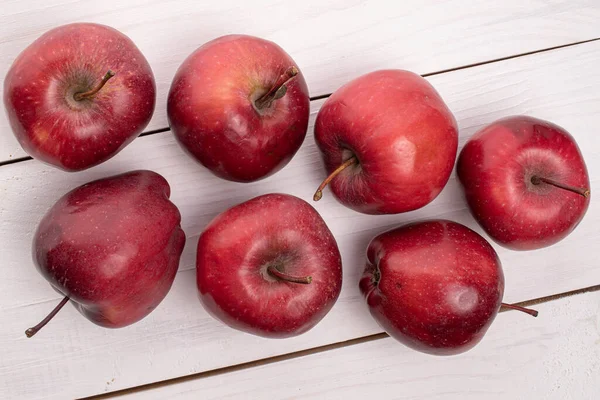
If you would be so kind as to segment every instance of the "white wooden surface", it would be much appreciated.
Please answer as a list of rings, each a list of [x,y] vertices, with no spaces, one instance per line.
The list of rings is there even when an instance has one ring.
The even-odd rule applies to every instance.
[[[312,126],[304,146],[289,166],[266,181],[243,185],[217,180],[183,154],[169,132],[139,138],[111,161],[80,174],[66,174],[31,160],[0,167],[0,253],[2,257],[0,297],[0,399],[74,398],[113,391],[370,335],[381,331],[369,316],[356,285],[363,266],[365,246],[376,233],[398,223],[429,217],[452,218],[480,231],[466,211],[454,176],[440,197],[424,209],[403,215],[374,217],[357,214],[338,205],[328,191],[317,206],[339,241],[344,263],[344,287],[338,303],[321,324],[305,335],[290,340],[266,340],[231,330],[209,317],[197,301],[193,268],[196,239],[207,222],[226,207],[266,192],[287,192],[309,200],[323,175],[320,158],[312,140]],[[426,74],[600,37],[600,4],[595,0],[509,0],[495,3],[484,0],[318,1],[255,0],[244,6],[239,1],[143,0],[48,0],[1,0],[0,5],[0,74],[3,78],[15,56],[44,31],[64,23],[83,21],[104,23],[120,29],[134,40],[153,66],[158,86],[157,109],[148,130],[166,128],[165,101],[171,79],[181,61],[203,42],[227,33],[247,33],[274,40],[290,53],[304,71],[313,97],[328,94],[353,77],[378,68],[404,68]],[[383,398],[593,398],[599,388],[598,294],[588,294],[539,306],[542,315],[536,320],[513,312],[500,315],[483,343],[467,355],[446,359],[423,356],[386,339],[136,394],[137,398],[284,398],[304,396],[318,398],[360,398],[379,395]],[[96,328],[69,306],[34,339],[26,339],[22,331],[47,313],[60,298],[33,268],[30,253],[31,235],[42,215],[60,195],[77,185],[99,177],[144,167],[162,173],[171,183],[174,202],[180,207],[188,241],[174,287],[162,304],[146,320],[122,330]],[[461,144],[482,125],[509,114],[527,114],[552,120],[570,130],[578,140],[588,164],[594,189],[600,173],[600,68],[600,41],[441,74],[429,77],[454,112],[461,128]],[[600,284],[600,268],[595,254],[600,235],[600,209],[594,200],[582,224],[569,238],[552,248],[522,254],[499,249],[507,277],[506,301],[514,302]],[[0,162],[24,156],[1,113],[0,118]],[[312,120],[323,101],[312,103]]]
[[[274,40],[292,56],[305,74],[312,97],[330,93],[350,79],[374,69],[400,67],[424,74],[584,40],[600,37],[600,7],[597,0],[507,0],[491,2],[487,0],[329,0],[253,0],[249,1],[231,0],[1,0],[0,9],[0,86],[14,58],[29,44],[45,31],[62,24],[80,21],[108,24],[129,35],[149,61],[157,80],[157,104],[154,117],[147,130],[166,128],[166,101],[168,89],[176,69],[189,54],[204,42],[228,33],[246,33]],[[0,118],[0,162],[26,156],[9,130],[7,118],[2,111]]]
[[[467,212],[454,177],[437,200],[423,209],[403,215],[374,217],[357,214],[338,205],[328,191],[317,206],[338,240],[344,263],[344,284],[341,297],[331,313],[313,330],[297,338],[285,340],[266,340],[231,330],[209,317],[197,301],[193,265],[196,240],[207,222],[226,207],[260,194],[274,191],[285,192],[309,199],[323,176],[321,162],[313,142],[311,129],[303,147],[288,167],[267,180],[247,185],[226,182],[215,178],[185,156],[168,132],[139,138],[116,157],[103,165],[78,174],[67,174],[32,160],[0,167],[0,244],[2,253],[2,277],[0,295],[0,392],[7,398],[67,398],[85,396],[131,387],[373,334],[381,331],[369,316],[356,285],[364,263],[364,249],[371,238],[386,227],[411,220],[430,217],[451,218],[479,230]],[[89,180],[137,168],[149,168],[163,174],[172,185],[172,199],[180,208],[188,241],[174,286],[165,300],[148,318],[130,327],[118,330],[107,330],[94,326],[69,306],[33,339],[26,339],[22,331],[51,310],[59,297],[31,265],[30,246],[33,230],[46,209],[67,190]],[[600,41],[579,45],[433,76],[429,78],[455,114],[460,126],[460,145],[481,126],[499,117],[520,113],[550,119],[572,132],[579,142],[589,167],[593,188],[600,184],[600,138],[596,132],[600,122]],[[566,240],[546,250],[523,253],[511,252],[497,248],[504,263],[507,282],[505,301],[514,302],[567,291],[600,283],[600,270],[595,253],[600,236],[600,207],[593,201],[588,213],[579,228]],[[537,319],[519,319],[520,327],[552,327],[550,317],[543,314]],[[471,381],[484,373],[502,380],[495,369],[473,369],[456,372]],[[506,338],[506,346],[520,346],[519,337]],[[585,343],[573,342],[569,351],[581,352]],[[424,370],[436,368],[437,362],[422,360]],[[321,104],[320,100],[313,102],[313,117]],[[373,376],[368,384],[374,386],[377,379]],[[330,363],[328,368],[343,368]]]
[[[390,338],[359,344],[271,364],[166,386],[123,396],[125,400],[141,399],[148,400],[170,399],[174,400],[209,399],[344,399],[445,399],[486,400],[529,399],[562,400],[569,399],[586,400],[597,399],[600,388],[600,292],[595,292],[538,305],[540,318],[528,320],[528,316],[515,312],[502,313],[497,318],[482,342],[472,350],[460,356],[437,358],[412,351]]]

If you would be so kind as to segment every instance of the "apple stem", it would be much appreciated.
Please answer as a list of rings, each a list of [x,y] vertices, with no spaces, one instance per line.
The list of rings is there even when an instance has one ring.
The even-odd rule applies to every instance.
[[[501,304],[502,306],[506,308],[515,310],[523,312],[528,314],[534,317],[538,317],[538,311],[536,310],[531,309],[512,304],[502,303]]]
[[[276,100],[284,96],[287,91],[287,86],[284,85],[299,73],[298,69],[294,66],[290,66],[282,75],[281,74],[273,86],[271,87],[269,91],[255,101],[255,107],[259,110],[270,107],[274,100]]]
[[[81,101],[81,100],[89,98],[93,96],[101,90],[109,79],[110,79],[116,74],[112,70],[108,70],[108,71],[104,76],[100,82],[92,89],[85,92],[79,92],[74,94],[73,96],[76,101]]]
[[[271,265],[267,268],[267,272],[274,277],[281,280],[293,283],[305,284],[309,284],[313,281],[311,276],[303,277],[298,277],[289,275],[278,270],[275,265]]]
[[[319,201],[322,197],[323,194],[322,191],[340,172],[351,165],[356,164],[359,160],[355,157],[357,156],[353,156],[347,160],[342,164],[327,177],[320,185],[314,195],[313,198],[314,201]]]
[[[67,304],[69,300],[69,296],[65,296],[57,306],[39,323],[33,327],[30,328],[25,331],[26,336],[29,338],[33,336],[41,329],[63,308],[65,304]]]
[[[570,186],[547,178],[537,176],[533,175],[531,179],[531,183],[535,185],[540,185],[538,184],[544,183],[578,194],[586,198],[590,196],[590,190],[586,188],[582,188]]]

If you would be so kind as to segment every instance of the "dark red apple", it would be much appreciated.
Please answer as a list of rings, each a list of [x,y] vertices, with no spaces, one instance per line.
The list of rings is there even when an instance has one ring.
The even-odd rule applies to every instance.
[[[368,248],[366,269],[360,283],[360,288],[366,298],[372,316],[389,335],[411,348],[427,353],[438,355],[451,355],[467,351],[480,342],[500,309],[504,288],[504,277],[500,261],[495,251],[485,239],[465,226],[447,220],[433,220],[406,225],[381,234],[371,241]],[[505,305],[537,316],[537,312],[512,305]]]
[[[437,92],[424,78],[411,72],[399,70],[381,70],[364,75],[343,86],[330,96],[318,113],[315,128],[315,139],[322,154],[329,177],[324,181],[315,194],[314,201],[321,199],[323,188],[329,183],[335,196],[342,204],[357,211],[369,214],[391,214],[415,210],[431,202],[441,191],[447,182],[453,168],[457,150],[457,124],[452,114]]]
[[[13,132],[24,150],[34,158],[67,171],[79,171],[104,162],[113,156],[139,135],[149,122],[155,106],[155,82],[150,66],[142,54],[130,39],[115,29],[102,25],[87,23],[76,23],[62,26],[48,31],[24,50],[14,62],[5,79],[4,86],[4,102]]]
[[[525,116],[513,116],[492,123],[475,134],[467,143],[461,152],[457,166],[457,173],[464,190],[471,213],[493,240],[506,247],[517,250],[537,249],[555,244],[572,232],[582,219],[589,205],[590,185],[587,169],[581,153],[573,137],[562,128],[549,122]]]
[[[242,35],[228,35],[206,43],[189,56],[179,68],[172,83],[168,100],[168,117],[171,128],[184,150],[219,177],[233,181],[244,182],[256,181],[277,172],[289,162],[302,144],[307,131],[310,102],[306,82],[294,61],[275,43],[255,37]]]
[[[209,313],[231,327],[260,336],[281,338],[298,335],[311,329],[327,314],[339,296],[342,282],[341,258],[335,239],[316,210],[304,201],[294,196],[282,194],[267,194],[250,200],[229,209],[215,218],[200,236],[197,255],[197,283],[202,303]]]
[[[39,271],[64,298],[54,311],[36,327],[28,329],[26,333],[30,338],[49,321],[69,300],[86,318],[103,327],[118,328],[134,323],[149,314],[167,294],[174,280],[185,241],[185,235],[180,226],[180,214],[176,206],[169,200],[170,188],[166,180],[159,174],[149,171],[135,171],[91,182],[75,189],[63,196],[46,214],[40,223],[33,240],[33,257]]]

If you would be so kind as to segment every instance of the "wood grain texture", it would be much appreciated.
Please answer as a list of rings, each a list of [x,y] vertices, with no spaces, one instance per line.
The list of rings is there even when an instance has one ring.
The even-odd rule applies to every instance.
[[[184,155],[170,133],[161,133],[140,138],[111,161],[80,174],[66,174],[34,160],[0,167],[0,243],[3,261],[0,288],[0,391],[7,398],[60,398],[91,395],[172,378],[350,339],[381,332],[368,314],[356,284],[364,264],[364,251],[370,239],[383,230],[400,223],[424,218],[441,217],[452,219],[480,231],[467,211],[454,175],[438,199],[423,209],[401,215],[372,217],[356,213],[337,204],[328,190],[315,206],[327,222],[339,243],[344,265],[344,283],[341,297],[329,315],[313,330],[299,337],[285,340],[266,340],[229,329],[207,315],[196,298],[194,256],[197,238],[204,227],[217,213],[234,204],[267,192],[286,192],[308,200],[324,175],[319,155],[313,141],[311,128],[304,145],[291,163],[277,174],[263,181],[244,185],[219,180]],[[188,240],[174,286],[164,302],[146,319],[132,326],[117,331],[99,328],[83,318],[70,306],[34,338],[28,340],[22,332],[47,313],[60,298],[31,265],[31,237],[38,221],[55,200],[68,190],[89,180],[138,168],[152,169],[164,175],[172,185],[172,199],[180,208]],[[430,78],[460,122],[460,146],[478,129],[497,118],[513,114],[526,114],[551,120],[569,130],[580,144],[592,178],[592,193],[600,183],[600,138],[595,131],[600,124],[600,41],[434,76]],[[505,301],[514,302],[584,287],[600,282],[600,269],[595,254],[600,235],[600,207],[593,200],[588,213],[574,234],[558,244],[545,250],[517,253],[497,248],[505,267],[506,283]],[[322,101],[313,102],[311,124]]]
[[[157,83],[157,104],[154,116],[146,130],[153,130],[167,127],[166,102],[169,85],[177,68],[190,53],[202,44],[221,35],[236,33],[251,34],[275,41],[295,59],[306,77],[312,96],[328,94],[350,79],[375,69],[388,68],[404,68],[423,74],[537,50],[600,37],[600,4],[595,0],[506,0],[499,2],[484,0],[446,0],[441,7],[438,0],[371,1],[357,0],[308,0],[292,2],[288,0],[255,0],[248,2],[233,0],[210,1],[206,0],[106,0],[94,2],[87,0],[3,0],[0,12],[0,77],[4,77],[16,56],[34,40],[47,30],[63,24],[82,21],[107,24],[119,29],[133,40],[148,60],[155,74]],[[0,162],[26,156],[11,132],[5,113],[0,112]]]
[[[514,311],[499,315],[481,343],[471,351],[458,356],[438,358],[415,352],[388,338],[267,365],[130,394],[117,397],[124,400],[142,399],[147,400],[170,399],[174,400],[201,399],[340,399],[346,400],[372,398],[391,399],[446,399],[485,400],[528,399],[561,400],[568,399],[587,400],[596,399],[600,387],[600,293],[594,292],[538,305],[540,315],[536,320]]]

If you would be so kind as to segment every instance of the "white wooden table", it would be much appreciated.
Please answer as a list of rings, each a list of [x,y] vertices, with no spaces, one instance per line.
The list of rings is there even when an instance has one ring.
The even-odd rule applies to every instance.
[[[329,195],[316,205],[338,240],[344,263],[344,286],[336,306],[316,328],[294,339],[267,340],[232,330],[208,316],[196,298],[194,256],[197,239],[207,221],[226,208],[256,195],[278,191],[309,199],[325,173],[312,137],[313,119],[327,95],[352,78],[379,68],[404,68],[425,75],[439,91],[460,123],[460,147],[481,126],[506,115],[526,114],[553,121],[569,130],[576,138],[588,164],[593,190],[600,187],[600,2],[596,0],[406,0],[384,1],[338,0],[253,0],[243,4],[238,0],[201,1],[187,0],[0,0],[0,74],[2,78],[18,53],[48,28],[82,20],[110,25],[129,35],[147,57],[156,75],[158,90],[157,107],[148,131],[110,161],[84,172],[67,174],[27,158],[13,137],[4,112],[0,116],[0,399],[61,399],[93,396],[149,399],[296,398],[335,399],[596,399],[600,390],[600,290],[541,302],[537,320],[512,311],[500,314],[481,344],[470,352],[446,359],[416,353],[386,337],[372,320],[357,287],[367,243],[377,233],[390,226],[427,217],[451,218],[481,232],[467,211],[454,176],[436,201],[420,210],[402,215],[371,217],[343,208]],[[34,269],[31,259],[31,235],[44,212],[67,190],[90,180],[138,168],[152,169],[166,177],[172,186],[172,199],[181,210],[188,240],[172,290],[158,308],[141,322],[120,330],[103,329],[87,321],[72,307],[65,308],[37,337],[27,340],[23,330],[46,314],[61,298]],[[251,34],[276,41],[297,61],[307,80],[313,97],[311,124],[303,147],[286,169],[266,180],[252,184],[236,184],[215,178],[184,154],[167,128],[165,98],[175,70],[189,53],[206,41],[230,32]],[[496,247],[505,266],[507,302],[519,302],[600,285],[600,204],[594,199],[582,224],[564,241],[546,250],[518,253]]]

